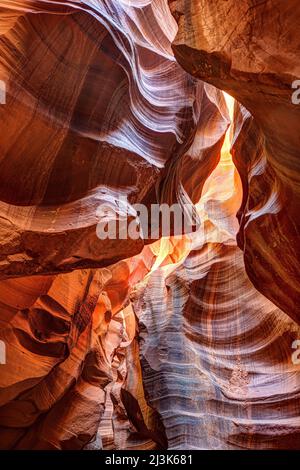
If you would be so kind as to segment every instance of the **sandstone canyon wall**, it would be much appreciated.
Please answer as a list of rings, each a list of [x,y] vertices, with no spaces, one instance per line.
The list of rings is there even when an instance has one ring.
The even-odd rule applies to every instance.
[[[102,449],[300,449],[300,365],[292,360],[294,342],[300,340],[299,185],[300,107],[292,102],[292,83],[299,78],[300,4],[296,1],[118,0],[53,1],[49,0],[3,0],[0,7],[0,84],[5,84],[5,102],[0,107],[0,341],[5,347],[5,360],[0,366],[0,448],[57,450]],[[139,218],[135,208],[138,203],[148,208],[156,204],[178,204],[190,219],[200,221],[194,230],[163,236],[160,225],[154,237],[146,238],[139,229]],[[123,220],[136,225],[138,237],[98,238],[98,223]],[[98,207],[108,207],[105,217]]]
[[[179,30],[173,45],[175,56],[183,68],[195,76],[225,90],[247,108],[254,120],[245,113],[238,120],[233,153],[237,167],[243,176],[245,199],[240,213],[241,225],[238,245],[243,249],[246,269],[254,285],[288,314],[299,320],[299,259],[299,179],[300,107],[292,102],[293,84],[300,77],[300,65],[299,61],[300,43],[299,31],[300,7],[299,2],[291,0],[285,2],[246,0],[239,2],[221,0],[213,2],[198,0],[185,2],[170,0],[170,6],[178,22]]]

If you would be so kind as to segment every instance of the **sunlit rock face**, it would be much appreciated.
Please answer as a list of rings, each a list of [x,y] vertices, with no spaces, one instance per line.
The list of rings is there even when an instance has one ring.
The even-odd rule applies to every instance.
[[[239,245],[244,251],[246,268],[251,280],[260,291],[298,321],[300,317],[299,304],[300,288],[299,265],[300,255],[299,230],[300,187],[299,158],[300,134],[300,106],[292,103],[293,84],[300,76],[300,42],[298,26],[300,19],[300,4],[297,0],[264,2],[250,0],[236,1],[214,1],[192,0],[183,2],[169,0],[170,7],[178,22],[179,30],[173,45],[175,56],[184,69],[193,75],[211,83],[231,94],[253,115],[254,121],[245,111],[239,116],[235,135],[234,157],[244,183],[244,199],[241,214],[241,228],[239,236]]]
[[[122,212],[118,200],[126,197],[125,208],[134,219],[133,203],[198,201],[206,178],[218,162],[220,149],[228,123],[222,97],[219,91],[196,80],[182,70],[173,57],[171,42],[176,32],[176,24],[165,2],[83,1],[54,2],[50,1],[10,1],[1,3],[0,42],[0,79],[7,85],[6,105],[0,107],[1,130],[0,223],[1,236],[0,255],[0,277],[5,277],[64,272],[76,268],[104,266],[140,252],[144,244],[144,240],[100,240],[96,235],[96,226],[99,221],[97,209],[105,203],[117,219]]]
[[[292,1],[270,6],[268,2],[224,2],[148,0],[89,0],[83,1],[3,0],[0,8],[0,80],[6,84],[6,105],[0,105],[0,344],[5,346],[5,360],[0,356],[0,449],[90,449],[300,449],[300,367],[293,360],[293,342],[300,338],[299,316],[298,159],[299,134],[296,130],[300,108],[291,104],[291,83],[298,73],[296,24],[299,7]],[[135,220],[134,203],[191,204],[201,223],[196,231],[149,239],[100,240],[96,232],[100,205],[110,206],[109,218],[121,219],[126,209]],[[234,100],[219,90],[226,90],[239,101]]]
[[[291,362],[291,345],[300,333],[299,325],[254,288],[246,274],[242,251],[237,247],[236,232],[238,228],[236,213],[241,202],[241,182],[235,170],[228,151],[225,146],[220,164],[207,181],[198,210],[204,223],[202,229],[190,237],[190,246],[183,259],[176,264],[160,267],[148,276],[146,282],[137,286],[133,303],[134,309],[138,316],[141,341],[141,360],[145,391],[150,404],[160,415],[165,429],[169,449],[300,449],[299,418],[300,375],[298,367]]]
[[[139,347],[136,336],[137,326],[130,300],[131,289],[146,277],[155,265],[168,265],[181,258],[186,251],[187,241],[183,238],[178,240],[159,241],[143,250],[142,254],[105,269],[93,270],[80,270],[67,274],[51,277],[32,277],[5,280],[0,283],[1,312],[0,327],[0,340],[7,344],[6,364],[1,366],[0,385],[0,445],[2,449],[81,449],[89,444],[89,448],[125,448],[148,449],[165,448],[167,444],[164,428],[157,412],[151,408],[145,400],[139,358]]]

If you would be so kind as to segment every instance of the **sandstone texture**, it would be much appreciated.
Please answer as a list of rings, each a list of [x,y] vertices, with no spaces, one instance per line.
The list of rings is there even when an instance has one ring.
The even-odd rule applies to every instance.
[[[244,111],[238,116],[233,149],[235,162],[242,176],[244,187],[244,199],[240,214],[241,222],[239,245],[243,250],[247,272],[255,286],[288,314],[299,320],[300,315],[299,306],[300,282],[299,271],[300,249],[299,238],[300,177],[299,168],[300,125],[300,106],[292,103],[293,85],[300,77],[300,36],[298,27],[300,18],[300,2],[290,0],[285,2],[277,1],[242,0],[238,2],[221,0],[212,2],[200,0],[182,1],[170,0],[169,4],[179,28],[173,47],[176,60],[191,74],[228,92],[251,113],[252,117]]]
[[[300,174],[299,170],[300,106],[293,101],[294,82],[300,79],[300,6],[297,0],[226,0],[2,0],[0,11],[0,450],[31,450],[300,449],[300,361],[295,360],[295,344],[300,344]],[[153,204],[177,205],[193,224],[192,230],[176,231],[171,222],[169,235],[164,234],[162,219],[150,238],[141,231],[137,203],[150,210]],[[99,237],[98,225],[124,221],[136,227],[137,237]]]

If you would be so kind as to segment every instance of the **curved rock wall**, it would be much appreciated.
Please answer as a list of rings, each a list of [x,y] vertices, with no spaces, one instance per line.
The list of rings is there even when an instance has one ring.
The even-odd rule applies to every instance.
[[[291,102],[293,80],[300,78],[298,20],[300,13],[297,0],[286,1],[124,0],[25,0],[3,0],[0,7],[0,86],[6,85],[5,104],[0,104],[0,345],[5,344],[5,361],[0,360],[0,448],[5,449],[297,449],[300,445],[299,403],[300,383],[299,367],[292,359],[292,343],[299,338],[299,180],[298,161],[300,108]],[[106,222],[128,215],[139,225],[134,204],[179,203],[183,211],[188,203],[201,222],[196,232],[144,239],[98,239],[97,226],[101,221],[100,206],[110,207]],[[232,101],[219,90],[224,90],[237,99],[233,112]]]
[[[276,1],[243,0],[239,2],[221,0],[213,2],[198,0],[182,1],[170,0],[169,4],[179,28],[173,47],[176,59],[189,73],[226,91],[238,100],[252,114],[254,130],[249,130],[249,122],[237,127],[238,150],[234,149],[236,164],[243,173],[243,179],[248,185],[243,188],[248,191],[243,208],[243,222],[239,239],[244,253],[247,272],[255,286],[288,314],[299,321],[299,296],[300,292],[299,261],[299,235],[300,229],[297,215],[299,211],[299,183],[300,107],[293,103],[294,83],[300,76],[299,54],[300,44],[298,28],[300,17],[300,4],[295,0],[284,2]]]
[[[299,426],[299,408],[300,380],[299,367],[291,362],[291,344],[299,337],[300,331],[298,324],[257,291],[248,279],[243,261],[243,254],[237,246],[235,238],[237,223],[235,215],[241,201],[240,181],[235,172],[228,153],[225,152],[218,167],[207,181],[205,191],[198,209],[204,222],[204,227],[191,237],[189,253],[179,263],[159,268],[147,278],[147,283],[137,287],[133,306],[138,316],[141,341],[141,360],[145,391],[151,406],[160,414],[166,433],[169,449],[298,449],[300,441]]]
[[[116,219],[122,216],[119,198],[125,198],[125,208],[134,219],[133,203],[141,203],[198,201],[205,178],[218,163],[219,153],[228,122],[221,94],[209,86],[195,80],[176,63],[171,50],[171,39],[175,36],[176,26],[165,2],[144,2],[135,4],[121,1],[56,2],[43,0],[23,2],[12,0],[1,6],[0,53],[0,78],[7,86],[6,106],[0,106],[1,131],[0,222],[1,237],[0,254],[0,278],[39,274],[51,274],[69,271],[75,268],[102,267],[142,251],[144,240],[100,240],[96,234],[100,206],[107,205]]]

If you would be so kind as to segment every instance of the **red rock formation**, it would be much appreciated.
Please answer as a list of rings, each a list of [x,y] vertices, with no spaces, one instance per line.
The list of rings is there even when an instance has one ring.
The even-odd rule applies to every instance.
[[[120,1],[77,2],[21,1],[11,0],[1,6],[0,53],[0,77],[7,85],[6,106],[0,106],[1,133],[0,218],[0,278],[39,274],[53,274],[79,268],[104,266],[141,252],[144,240],[100,240],[96,233],[99,206],[107,204],[117,219],[123,213],[117,199],[124,196],[128,199],[124,208],[134,217],[132,204],[139,203],[198,200],[205,180],[217,163],[228,119],[222,112],[221,95],[210,87],[194,80],[178,66],[171,52],[171,40],[175,34],[175,23],[164,2],[149,2],[139,9]],[[187,195],[182,185],[189,190]]]
[[[299,54],[300,44],[298,27],[300,18],[300,4],[295,0],[285,2],[245,0],[239,2],[218,0],[214,2],[199,0],[182,1],[170,0],[169,4],[180,28],[172,46],[177,60],[191,74],[228,92],[247,108],[254,118],[253,124],[250,116],[238,120],[234,150],[235,162],[242,174],[244,185],[244,202],[241,213],[242,220],[239,238],[240,246],[243,250],[247,272],[255,286],[289,315],[298,321],[300,317],[299,302],[300,291],[299,262],[300,258],[299,225],[298,216],[300,204],[299,186],[300,180],[298,158],[300,139],[300,107],[292,103],[293,84],[300,76]]]
[[[297,2],[220,1],[111,0],[3,0],[0,9],[0,79],[6,86],[6,104],[0,105],[0,340],[6,347],[5,361],[0,361],[0,449],[263,449],[300,448],[299,413],[300,380],[299,366],[292,362],[292,342],[299,338],[299,246],[297,157],[299,137],[296,131],[300,108],[291,104],[291,81],[300,76],[296,55],[300,47],[296,28],[299,9]],[[159,203],[189,203],[202,222],[196,232],[145,239],[98,239],[99,205],[110,207],[108,218],[121,220],[126,212],[138,223],[134,203]],[[231,135],[227,131],[230,120],[221,88],[237,98]]]
[[[204,227],[192,237],[190,251],[180,263],[159,268],[147,278],[147,282],[137,288],[133,305],[138,316],[141,341],[141,361],[145,389],[149,403],[160,415],[165,429],[169,449],[299,449],[300,437],[298,424],[300,385],[299,367],[291,362],[291,345],[300,334],[299,326],[255,289],[246,275],[242,253],[236,245],[235,234],[238,227],[235,215],[241,200],[240,182],[230,162],[229,154],[225,152],[220,164],[207,182],[200,208]]]

